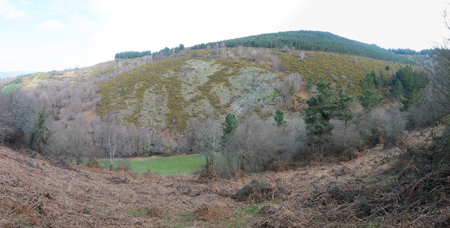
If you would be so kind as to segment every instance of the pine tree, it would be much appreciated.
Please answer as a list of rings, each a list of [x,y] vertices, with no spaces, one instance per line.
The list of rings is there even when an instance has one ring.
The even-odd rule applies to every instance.
[[[225,146],[229,138],[234,132],[238,126],[237,119],[236,121],[236,117],[234,114],[228,113],[225,118],[225,120],[226,121],[222,122],[222,130],[223,134],[221,138],[221,142],[222,146]]]
[[[377,81],[377,88],[381,88],[387,86],[388,83],[386,77],[384,75],[384,71],[382,70],[381,69],[380,74],[379,78],[375,81]]]
[[[228,113],[225,118],[225,120],[226,121],[222,122],[222,131],[223,133],[221,137],[221,145],[222,149],[224,149],[229,139],[234,133],[238,126],[238,123],[234,114]],[[230,153],[226,153],[227,163],[230,164],[231,164],[231,158]]]
[[[294,85],[290,85],[289,93],[292,95],[296,92],[295,91]]]
[[[337,109],[335,114],[336,118],[336,119],[344,121],[344,149],[346,146],[347,139],[345,136],[349,121],[353,119],[355,116],[355,114],[351,112],[349,105],[355,100],[355,96],[344,93],[342,87],[338,92],[339,98],[337,101]]]
[[[339,98],[334,97],[334,92],[329,89],[329,86],[333,83],[328,81],[322,81],[321,78],[316,85],[317,89],[314,96],[307,100],[308,107],[303,118],[307,124],[306,128],[311,139],[312,148],[316,155],[321,155],[326,142],[331,141],[331,132],[335,127],[328,122],[333,118],[347,121],[351,120],[354,116],[349,109],[349,104],[354,100],[354,96],[349,95],[343,92],[343,88],[338,91]]]
[[[307,124],[306,128],[311,139],[311,144],[313,148],[313,152],[317,154],[322,154],[325,143],[331,141],[331,131],[335,128],[329,122],[333,115],[333,111],[337,108],[336,105],[335,98],[333,98],[334,92],[327,87],[333,83],[326,81],[320,81],[316,84],[317,88],[316,95],[307,100],[308,107],[303,118]]]
[[[225,120],[222,124],[223,135],[226,136],[231,135],[235,130],[238,126],[237,119],[236,121],[236,117],[234,114],[228,113],[225,118]]]
[[[349,108],[350,103],[354,101],[355,100],[355,96],[344,93],[342,87],[338,92],[339,98],[337,101],[337,106],[335,114],[337,120],[343,120],[345,123],[345,128],[347,128],[347,123],[354,118],[355,114],[352,113]]]
[[[403,92],[403,86],[400,80],[396,80],[393,85],[392,85],[390,90],[394,95],[394,96],[398,98],[399,97],[400,97]]]
[[[308,88],[312,88],[313,84],[313,80],[312,76],[310,76],[308,77],[307,86]]]
[[[403,107],[399,110],[405,111],[412,105],[414,105],[417,101],[417,97],[418,91],[424,88],[427,84],[429,80],[427,76],[426,76],[424,72],[420,72],[414,71],[411,67],[407,66],[398,70],[395,74],[392,79],[391,86],[391,91],[395,97],[400,97],[404,98],[401,100]]]
[[[361,85],[363,91],[363,95],[359,95],[358,97],[361,103],[365,110],[369,110],[373,108],[374,107],[379,106],[382,99],[382,95],[379,91],[375,89],[373,73],[367,73],[364,79],[360,79],[360,87]]]
[[[284,122],[284,113],[282,111],[278,110],[275,112],[275,116],[274,117],[276,124],[277,122],[277,126],[281,126]]]
[[[46,108],[44,107],[42,111],[39,113],[39,117],[33,133],[31,135],[30,144],[30,148],[38,152],[40,152],[42,146],[46,144],[48,139],[51,135],[48,128],[45,125],[45,114]]]

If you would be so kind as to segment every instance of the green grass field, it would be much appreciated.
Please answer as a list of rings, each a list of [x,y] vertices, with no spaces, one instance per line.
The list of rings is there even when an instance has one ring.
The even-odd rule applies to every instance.
[[[14,92],[16,90],[21,86],[22,86],[22,83],[15,83],[17,84],[12,84],[4,87],[4,88],[1,89],[1,92],[7,94]]]
[[[131,158],[121,159],[113,164],[115,169],[119,165],[123,165],[131,167],[131,170],[136,173],[145,173],[149,168],[153,174],[156,172],[163,176],[168,175],[186,175],[190,174],[195,171],[200,170],[205,162],[204,156],[197,154],[193,155],[180,155],[168,157],[147,157]],[[105,168],[109,168],[109,159],[98,159],[99,163]]]

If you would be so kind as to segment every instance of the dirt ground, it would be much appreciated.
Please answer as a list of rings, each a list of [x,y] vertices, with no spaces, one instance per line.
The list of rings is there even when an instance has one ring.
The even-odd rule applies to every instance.
[[[387,174],[403,153],[402,148],[383,149],[381,144],[372,149],[358,152],[355,159],[348,161],[340,161],[336,159],[323,160],[308,166],[280,172],[271,171],[257,174],[243,175],[229,180],[219,178],[208,182],[201,181],[197,176],[190,175],[182,176],[161,176],[148,173],[137,174],[126,171],[109,171],[100,168],[60,164],[49,162],[33,152],[20,153],[5,147],[0,147],[0,227],[194,227],[339,227],[339,225],[326,224],[317,219],[311,203],[315,193],[325,189],[347,186],[357,186],[366,187],[383,181],[388,182],[393,178]],[[252,186],[256,186],[255,190],[251,191]]]

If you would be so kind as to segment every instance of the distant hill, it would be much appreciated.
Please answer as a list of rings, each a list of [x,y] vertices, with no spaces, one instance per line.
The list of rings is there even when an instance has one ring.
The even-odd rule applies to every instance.
[[[196,45],[192,47],[192,50],[206,48],[208,45],[212,47],[217,44],[224,42],[227,47],[236,47],[240,45],[247,47],[261,47],[282,49],[285,45],[289,48],[293,47],[297,50],[312,50],[338,53],[362,56],[383,60],[399,62],[413,65],[414,62],[402,56],[395,55],[395,54],[374,44],[368,44],[345,38],[328,32],[314,31],[291,31],[287,32],[270,33],[252,36],[202,44]]]
[[[0,72],[0,78],[5,78],[18,76],[25,75],[37,72],[35,71],[7,71],[5,72]]]
[[[226,47],[236,47],[240,46],[247,47],[257,47],[268,48],[287,51],[287,49],[293,50],[316,51],[332,52],[337,53],[353,55],[407,64],[414,65],[415,62],[403,56],[397,55],[395,52],[381,48],[374,44],[368,44],[345,38],[328,32],[314,31],[290,31],[286,32],[271,33],[213,42],[205,43],[192,46],[189,50],[197,50],[211,48],[217,45],[224,43]],[[151,54],[154,58],[158,59],[184,50],[184,45],[181,45],[172,49],[166,48],[157,52],[146,51],[138,52],[129,51],[115,54],[115,59],[126,59],[137,58]]]

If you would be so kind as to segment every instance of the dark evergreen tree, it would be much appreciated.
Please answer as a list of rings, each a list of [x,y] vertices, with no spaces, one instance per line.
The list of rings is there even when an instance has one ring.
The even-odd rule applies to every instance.
[[[384,87],[388,85],[388,79],[385,77],[384,72],[383,70],[380,70],[380,75],[378,79],[377,80],[377,87],[380,88]]]
[[[331,141],[331,132],[335,127],[329,122],[331,118],[344,119],[342,120],[354,118],[348,112],[348,104],[353,98],[347,95],[341,90],[339,92],[340,98],[334,97],[334,92],[329,89],[329,87],[333,82],[318,80],[320,81],[316,84],[317,90],[314,96],[307,100],[308,107],[303,118],[306,123],[306,127],[312,148],[313,152],[317,155],[321,155],[326,142]]]
[[[41,152],[41,146],[46,145],[47,141],[51,135],[51,134],[49,130],[45,125],[45,120],[46,110],[45,106],[42,111],[39,113],[39,117],[37,123],[33,132],[31,135],[30,144],[30,148],[38,152]]]
[[[274,118],[277,125],[277,126],[281,126],[284,122],[284,114],[281,110],[277,110],[275,113],[275,114]]]
[[[290,85],[289,93],[292,95],[296,92],[295,91],[294,85]]]
[[[420,72],[416,71],[408,66],[398,70],[394,75],[391,82],[391,91],[396,97],[400,97],[401,94],[403,98],[401,101],[404,106],[399,110],[406,111],[409,107],[417,102],[417,97],[418,91],[424,88],[427,84],[429,80],[427,76],[424,72]]]
[[[392,86],[391,84],[391,90],[390,88],[391,93],[393,93],[395,97],[400,97],[402,95],[403,91],[403,86],[400,80],[396,80]]]
[[[327,32],[311,31],[290,31],[288,32],[284,32],[264,34],[228,40],[207,43],[193,46],[191,50],[199,49],[203,49],[207,46],[213,47],[217,44],[223,43],[228,47],[237,47],[240,45],[246,47],[254,47],[277,48],[281,50],[284,46],[293,47],[298,50],[315,50],[333,52],[363,56],[391,61],[395,61],[410,64],[415,64],[413,60],[395,54],[385,49],[383,49],[375,45],[371,45],[344,38]]]
[[[225,120],[226,121],[222,122],[222,131],[223,133],[221,137],[221,146],[223,150],[226,146],[230,137],[232,137],[234,133],[238,126],[238,123],[234,114],[228,113],[225,118]],[[229,164],[231,163],[231,158],[230,153],[226,153],[227,161],[228,165]]]
[[[310,76],[308,77],[307,86],[308,88],[312,88],[313,84],[313,80],[312,76]]]
[[[350,95],[344,92],[342,88],[338,91],[339,98],[337,101],[337,106],[335,114],[336,118],[336,119],[344,121],[345,129],[347,128],[348,122],[354,118],[355,114],[350,111],[349,105],[355,100],[355,96],[354,95]]]
[[[238,123],[234,114],[228,113],[225,118],[225,120],[226,121],[222,122],[222,129],[223,133],[222,138],[222,145],[225,145],[228,140],[228,139],[234,132],[238,126]]]
[[[363,93],[364,94],[357,96],[365,110],[369,110],[377,106],[379,106],[382,99],[382,94],[377,90],[376,89],[374,83],[374,78],[372,73],[367,73],[364,79],[360,79],[360,86],[362,87]]]

